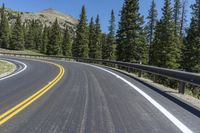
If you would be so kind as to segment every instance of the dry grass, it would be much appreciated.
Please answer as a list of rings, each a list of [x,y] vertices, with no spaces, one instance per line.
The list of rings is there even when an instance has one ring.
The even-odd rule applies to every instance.
[[[37,51],[23,50],[23,51],[9,50],[0,48],[0,53],[8,53],[21,54],[25,54],[38,55],[43,55]]]
[[[13,64],[6,61],[0,60],[0,77],[4,76],[11,73],[15,70],[16,66]]]

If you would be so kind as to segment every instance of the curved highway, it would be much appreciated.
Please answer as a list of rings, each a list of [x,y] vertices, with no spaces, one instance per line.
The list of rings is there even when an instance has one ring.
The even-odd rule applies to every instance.
[[[135,79],[127,76],[118,72],[80,63],[55,61],[53,62],[64,67],[65,72],[55,85],[43,95],[29,105],[12,116],[7,121],[0,125],[0,133],[147,133],[168,133],[191,132],[200,133],[200,111],[199,109],[188,104],[161,91],[160,90]],[[8,111],[37,92],[46,85],[51,84],[51,83],[61,71],[55,64],[51,64],[39,61],[17,58],[13,58],[24,63],[27,65],[26,70],[10,78],[0,81],[0,119],[2,114]]]

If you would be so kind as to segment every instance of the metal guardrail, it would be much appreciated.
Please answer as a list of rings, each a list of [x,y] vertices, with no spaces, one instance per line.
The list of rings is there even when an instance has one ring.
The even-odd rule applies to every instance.
[[[131,69],[139,70],[139,72],[138,76],[141,77],[142,72],[147,72],[152,74],[161,76],[165,77],[179,81],[179,93],[180,93],[184,94],[185,90],[185,87],[186,83],[192,84],[193,85],[200,86],[200,74],[198,74],[187,72],[176,70],[169,69],[157,67],[145,65],[133,63],[129,63],[117,61],[113,61],[96,59],[90,59],[78,58],[62,56],[56,56],[38,55],[22,54],[6,53],[0,53],[0,54],[4,55],[15,56],[34,57],[44,58],[63,59],[67,60],[68,59],[72,59],[76,61],[90,63],[94,63],[106,65],[107,64],[120,68],[120,67],[124,67],[128,68],[128,72]]]

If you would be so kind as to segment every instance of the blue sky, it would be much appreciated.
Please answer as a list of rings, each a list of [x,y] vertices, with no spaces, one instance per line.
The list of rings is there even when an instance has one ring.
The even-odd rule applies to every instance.
[[[119,21],[120,17],[119,18],[119,13],[123,4],[124,0],[0,0],[0,4],[5,3],[6,7],[16,10],[21,11],[37,12],[48,8],[53,8],[64,13],[69,14],[75,17],[75,18],[79,18],[80,13],[81,9],[81,6],[84,5],[86,6],[88,21],[89,21],[91,16],[95,16],[99,13],[101,22],[102,30],[102,31],[107,32],[108,28],[108,22],[110,18],[110,13],[113,8],[116,16],[116,20]],[[150,9],[151,0],[140,0],[140,11],[142,15],[146,16],[148,13],[149,7]],[[157,8],[159,12],[159,17],[161,14],[161,9],[163,5],[163,0],[156,0],[157,6]],[[190,5],[196,0],[188,0],[187,8],[188,12],[188,20],[189,22],[190,12]]]

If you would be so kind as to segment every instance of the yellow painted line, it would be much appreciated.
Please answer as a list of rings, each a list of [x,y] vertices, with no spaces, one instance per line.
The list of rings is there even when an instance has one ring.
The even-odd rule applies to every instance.
[[[4,124],[6,122],[21,111],[27,107],[38,99],[51,89],[52,89],[53,86],[60,81],[63,76],[65,72],[64,68],[60,65],[50,62],[44,61],[47,63],[52,64],[58,67],[60,71],[58,75],[51,81],[41,89],[37,92],[35,93],[31,96],[26,99],[17,105],[10,109],[4,113],[0,115],[0,125]]]

